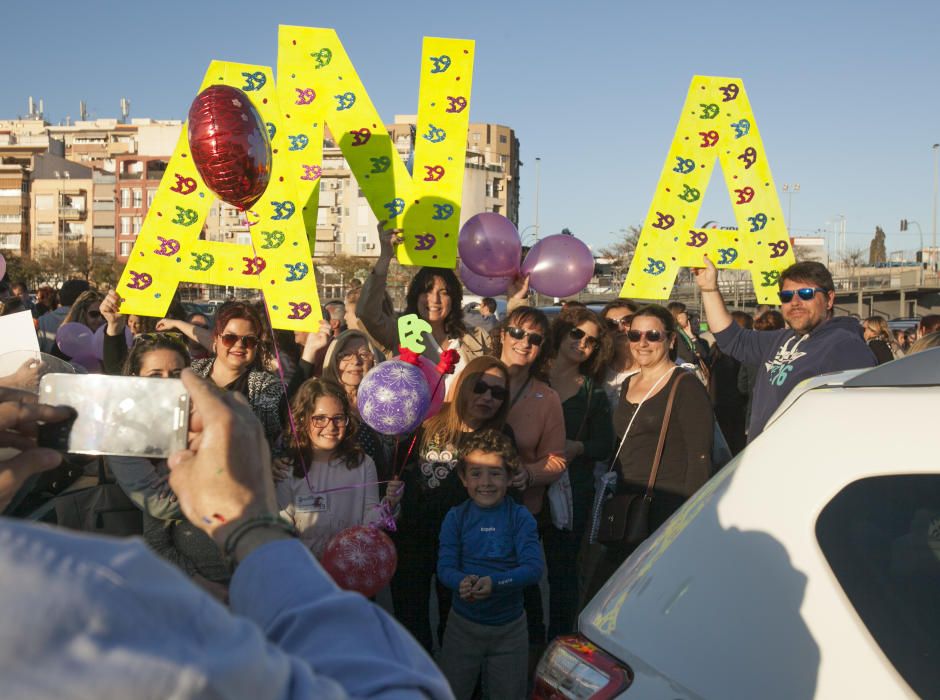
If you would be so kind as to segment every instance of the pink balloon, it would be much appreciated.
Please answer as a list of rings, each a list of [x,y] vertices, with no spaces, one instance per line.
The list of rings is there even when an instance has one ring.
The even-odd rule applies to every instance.
[[[592,253],[586,244],[570,235],[556,234],[538,241],[531,249],[522,264],[521,271],[522,276],[530,276],[530,286],[537,291],[548,296],[559,297],[571,296],[583,290],[593,277],[595,264]]]
[[[460,257],[466,266],[475,273],[487,277],[514,277],[519,268],[521,252],[521,241],[515,225],[505,217],[491,212],[485,212],[471,217],[460,230],[458,240],[458,248]]]
[[[440,410],[444,399],[445,391],[444,381],[442,380],[442,376],[437,370],[436,365],[423,355],[419,357],[419,367],[427,380],[430,391],[433,392],[431,396],[431,402],[426,414],[425,419],[429,418],[437,414]]]
[[[477,274],[471,270],[461,261],[459,265],[459,275],[461,280],[466,288],[473,293],[482,296],[497,296],[505,293],[515,276],[506,276],[490,277]]]
[[[0,254],[0,279],[2,279],[6,273],[7,265],[5,258]]]
[[[92,330],[83,324],[75,322],[61,324],[56,334],[56,343],[63,354],[70,358],[81,356],[88,357],[94,357],[93,336]]]

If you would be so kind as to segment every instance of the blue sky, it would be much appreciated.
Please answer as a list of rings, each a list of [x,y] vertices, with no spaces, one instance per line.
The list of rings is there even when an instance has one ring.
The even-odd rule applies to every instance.
[[[799,182],[802,190],[792,198],[792,234],[811,235],[845,215],[849,248],[867,247],[877,224],[888,233],[888,251],[917,248],[917,232],[897,233],[900,218],[919,221],[929,246],[932,231],[933,145],[940,139],[940,2],[803,1],[765,2],[566,2],[512,0],[453,3],[406,0],[391,2],[198,1],[68,3],[53,1],[15,4],[4,9],[5,35],[0,50],[6,76],[0,98],[0,119],[24,114],[28,95],[44,98],[48,120],[77,117],[79,100],[85,99],[93,116],[116,117],[121,96],[130,98],[132,117],[184,118],[208,61],[217,59],[276,65],[277,24],[333,27],[338,31],[380,113],[386,117],[415,111],[421,38],[426,35],[476,39],[477,47],[471,119],[511,125],[520,139],[522,161],[520,229],[534,223],[535,156],[541,157],[540,223],[543,236],[567,226],[593,246],[603,246],[617,230],[640,223],[645,216],[692,74],[743,77],[777,184]],[[706,195],[700,219],[733,223],[724,184],[714,179]]]

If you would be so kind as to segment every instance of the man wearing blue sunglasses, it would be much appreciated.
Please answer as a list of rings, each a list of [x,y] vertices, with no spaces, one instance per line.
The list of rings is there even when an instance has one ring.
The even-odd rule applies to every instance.
[[[849,317],[833,317],[832,311],[835,299],[834,284],[829,270],[821,263],[809,261],[793,264],[779,275],[779,294],[783,316],[789,327],[776,331],[756,331],[744,329],[734,322],[726,307],[718,286],[718,271],[706,255],[704,267],[695,269],[695,278],[702,293],[703,306],[709,325],[721,350],[741,362],[758,368],[758,377],[753,390],[751,418],[748,427],[748,441],[752,440],[762,431],[770,417],[794,386],[803,380],[826,373],[875,366],[875,358],[864,340],[861,324]]]

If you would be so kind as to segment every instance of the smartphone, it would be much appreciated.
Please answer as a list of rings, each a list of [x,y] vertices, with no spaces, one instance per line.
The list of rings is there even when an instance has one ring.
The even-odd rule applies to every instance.
[[[45,424],[39,430],[38,444],[72,454],[131,456],[163,458],[186,447],[189,416],[189,395],[180,379],[71,374],[47,374],[42,377],[39,386],[39,401],[46,404],[71,406],[78,414],[73,421]]]

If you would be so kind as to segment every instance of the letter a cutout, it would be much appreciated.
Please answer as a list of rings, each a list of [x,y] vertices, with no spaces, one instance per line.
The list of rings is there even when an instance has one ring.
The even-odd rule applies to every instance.
[[[290,150],[292,145],[278,101],[278,95],[270,67],[212,61],[199,91],[217,83],[242,89],[258,111],[271,139],[273,158],[269,186],[247,215],[252,245],[200,240],[199,235],[215,197],[198,174],[189,148],[186,124],[183,130],[132,251],[117,289],[123,300],[122,312],[154,316],[164,315],[180,281],[262,289],[274,329],[313,330],[322,316],[302,209],[319,175],[319,168],[305,168],[299,152]]]
[[[751,270],[758,303],[777,304],[777,283],[780,272],[795,261],[766,153],[741,79],[695,75],[693,80],[648,213],[620,296],[645,299],[668,299],[679,267],[701,267],[704,253],[719,267]],[[695,224],[716,158],[724,175],[738,226],[736,230],[696,229]]]

